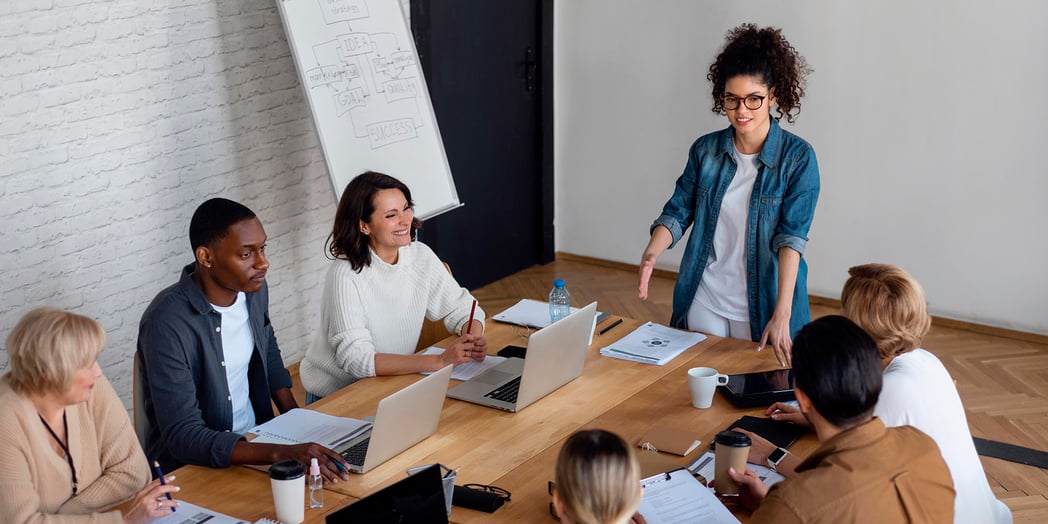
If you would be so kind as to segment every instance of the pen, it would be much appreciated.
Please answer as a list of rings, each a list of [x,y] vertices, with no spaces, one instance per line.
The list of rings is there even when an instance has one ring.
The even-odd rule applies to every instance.
[[[470,334],[471,332],[472,323],[474,319],[475,310],[477,305],[477,301],[475,298],[472,303],[470,315],[469,320],[467,324],[466,334]]]
[[[460,469],[458,467],[454,468],[456,469],[450,470],[445,474],[443,478],[445,479],[450,478],[457,475],[457,471]]]
[[[598,332],[598,335],[602,335],[609,331],[613,328],[622,323],[623,319],[619,318],[614,322],[605,328],[604,328]]]
[[[156,473],[159,478],[162,485],[167,485],[163,472],[158,462],[159,461],[154,460],[153,465]],[[169,492],[165,494],[167,500],[171,501],[172,498]],[[171,511],[174,512],[176,511],[176,507],[170,507]]]

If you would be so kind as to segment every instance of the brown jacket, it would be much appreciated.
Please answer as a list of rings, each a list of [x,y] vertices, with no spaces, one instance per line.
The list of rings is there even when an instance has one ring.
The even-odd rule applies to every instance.
[[[751,520],[752,524],[801,522],[852,523],[953,523],[954,492],[949,471],[934,441],[916,428],[905,426],[887,429],[877,417],[868,422],[842,432],[825,442],[796,468],[797,475],[773,486]]]

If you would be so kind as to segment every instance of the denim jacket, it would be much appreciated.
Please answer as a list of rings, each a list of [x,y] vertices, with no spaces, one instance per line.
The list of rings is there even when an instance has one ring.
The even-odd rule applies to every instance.
[[[758,170],[750,200],[746,244],[746,268],[751,337],[757,342],[774,311],[777,292],[778,264],[778,248],[789,247],[803,255],[819,192],[819,175],[816,157],[811,145],[784,129],[772,118],[768,136],[758,157]],[[665,226],[672,235],[671,249],[679,241],[688,227],[695,226],[687,242],[674,292],[671,326],[686,329],[687,315],[708,260],[723,196],[736,172],[732,127],[699,137],[690,148],[688,161],[673,194],[651,227]],[[802,255],[793,296],[790,324],[791,337],[811,319],[806,284],[807,267]]]
[[[170,471],[187,463],[211,467],[230,466],[234,446],[243,436],[232,432],[232,404],[225,371],[220,330],[222,315],[214,310],[191,276],[196,263],[191,263],[182,270],[180,281],[160,292],[144,312],[139,328],[138,351],[144,398],[146,423],[145,449],[148,459],[159,461],[164,471]],[[272,392],[293,385],[284,365],[268,312],[268,287],[264,285],[258,293],[245,293],[254,348],[248,371],[249,395],[258,424],[274,418],[271,400]]]

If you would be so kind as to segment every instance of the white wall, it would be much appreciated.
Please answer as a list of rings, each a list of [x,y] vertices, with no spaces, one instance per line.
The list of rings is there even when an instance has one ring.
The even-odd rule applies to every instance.
[[[100,358],[106,374],[130,406],[131,364],[141,313],[159,290],[177,281],[180,268],[192,260],[187,231],[192,210],[208,197],[223,196],[244,202],[259,215],[269,235],[271,314],[286,362],[298,361],[317,325],[319,288],[326,265],[322,247],[334,213],[334,198],[274,1],[230,0],[99,1],[95,0],[11,0],[0,2],[0,275],[0,332],[4,338],[20,316],[41,304],[67,308],[100,320],[108,332],[108,346]],[[0,351],[0,371],[7,369],[7,353]]]
[[[837,298],[850,266],[871,261],[898,263],[922,281],[935,315],[1048,334],[1048,207],[1044,203],[1048,183],[1042,155],[1048,135],[1048,98],[1042,93],[1048,82],[1048,35],[1040,23],[1048,14],[1048,4],[1032,0],[835,2],[831,0],[724,2],[613,0],[576,0],[556,3],[556,240],[557,250],[636,264],[648,237],[648,228],[671,193],[694,138],[727,125],[727,120],[712,113],[706,71],[729,28],[744,22],[778,26],[814,69],[797,125],[783,126],[814,144],[821,168],[822,191],[806,254],[810,294]],[[684,244],[661,257],[659,267],[677,270]]]

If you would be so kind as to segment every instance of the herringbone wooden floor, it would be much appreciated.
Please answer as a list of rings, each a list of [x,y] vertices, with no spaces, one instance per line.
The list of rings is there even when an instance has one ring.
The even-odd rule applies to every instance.
[[[957,382],[973,435],[1042,450],[1048,450],[1048,345],[1034,336],[1021,340],[1005,336],[988,335],[953,327],[944,327],[937,322],[923,345],[940,358]],[[489,315],[499,312],[522,298],[545,300],[554,278],[565,278],[575,305],[598,301],[600,310],[627,317],[647,319],[668,323],[671,311],[673,277],[659,274],[652,279],[648,301],[637,299],[637,279],[635,271],[625,269],[616,264],[604,264],[567,255],[559,255],[557,261],[543,266],[535,266],[476,290],[474,294]],[[983,457],[982,461],[993,491],[1012,509],[1015,523],[1048,523],[1048,470]],[[814,317],[835,313],[834,309],[824,306],[813,306]]]

